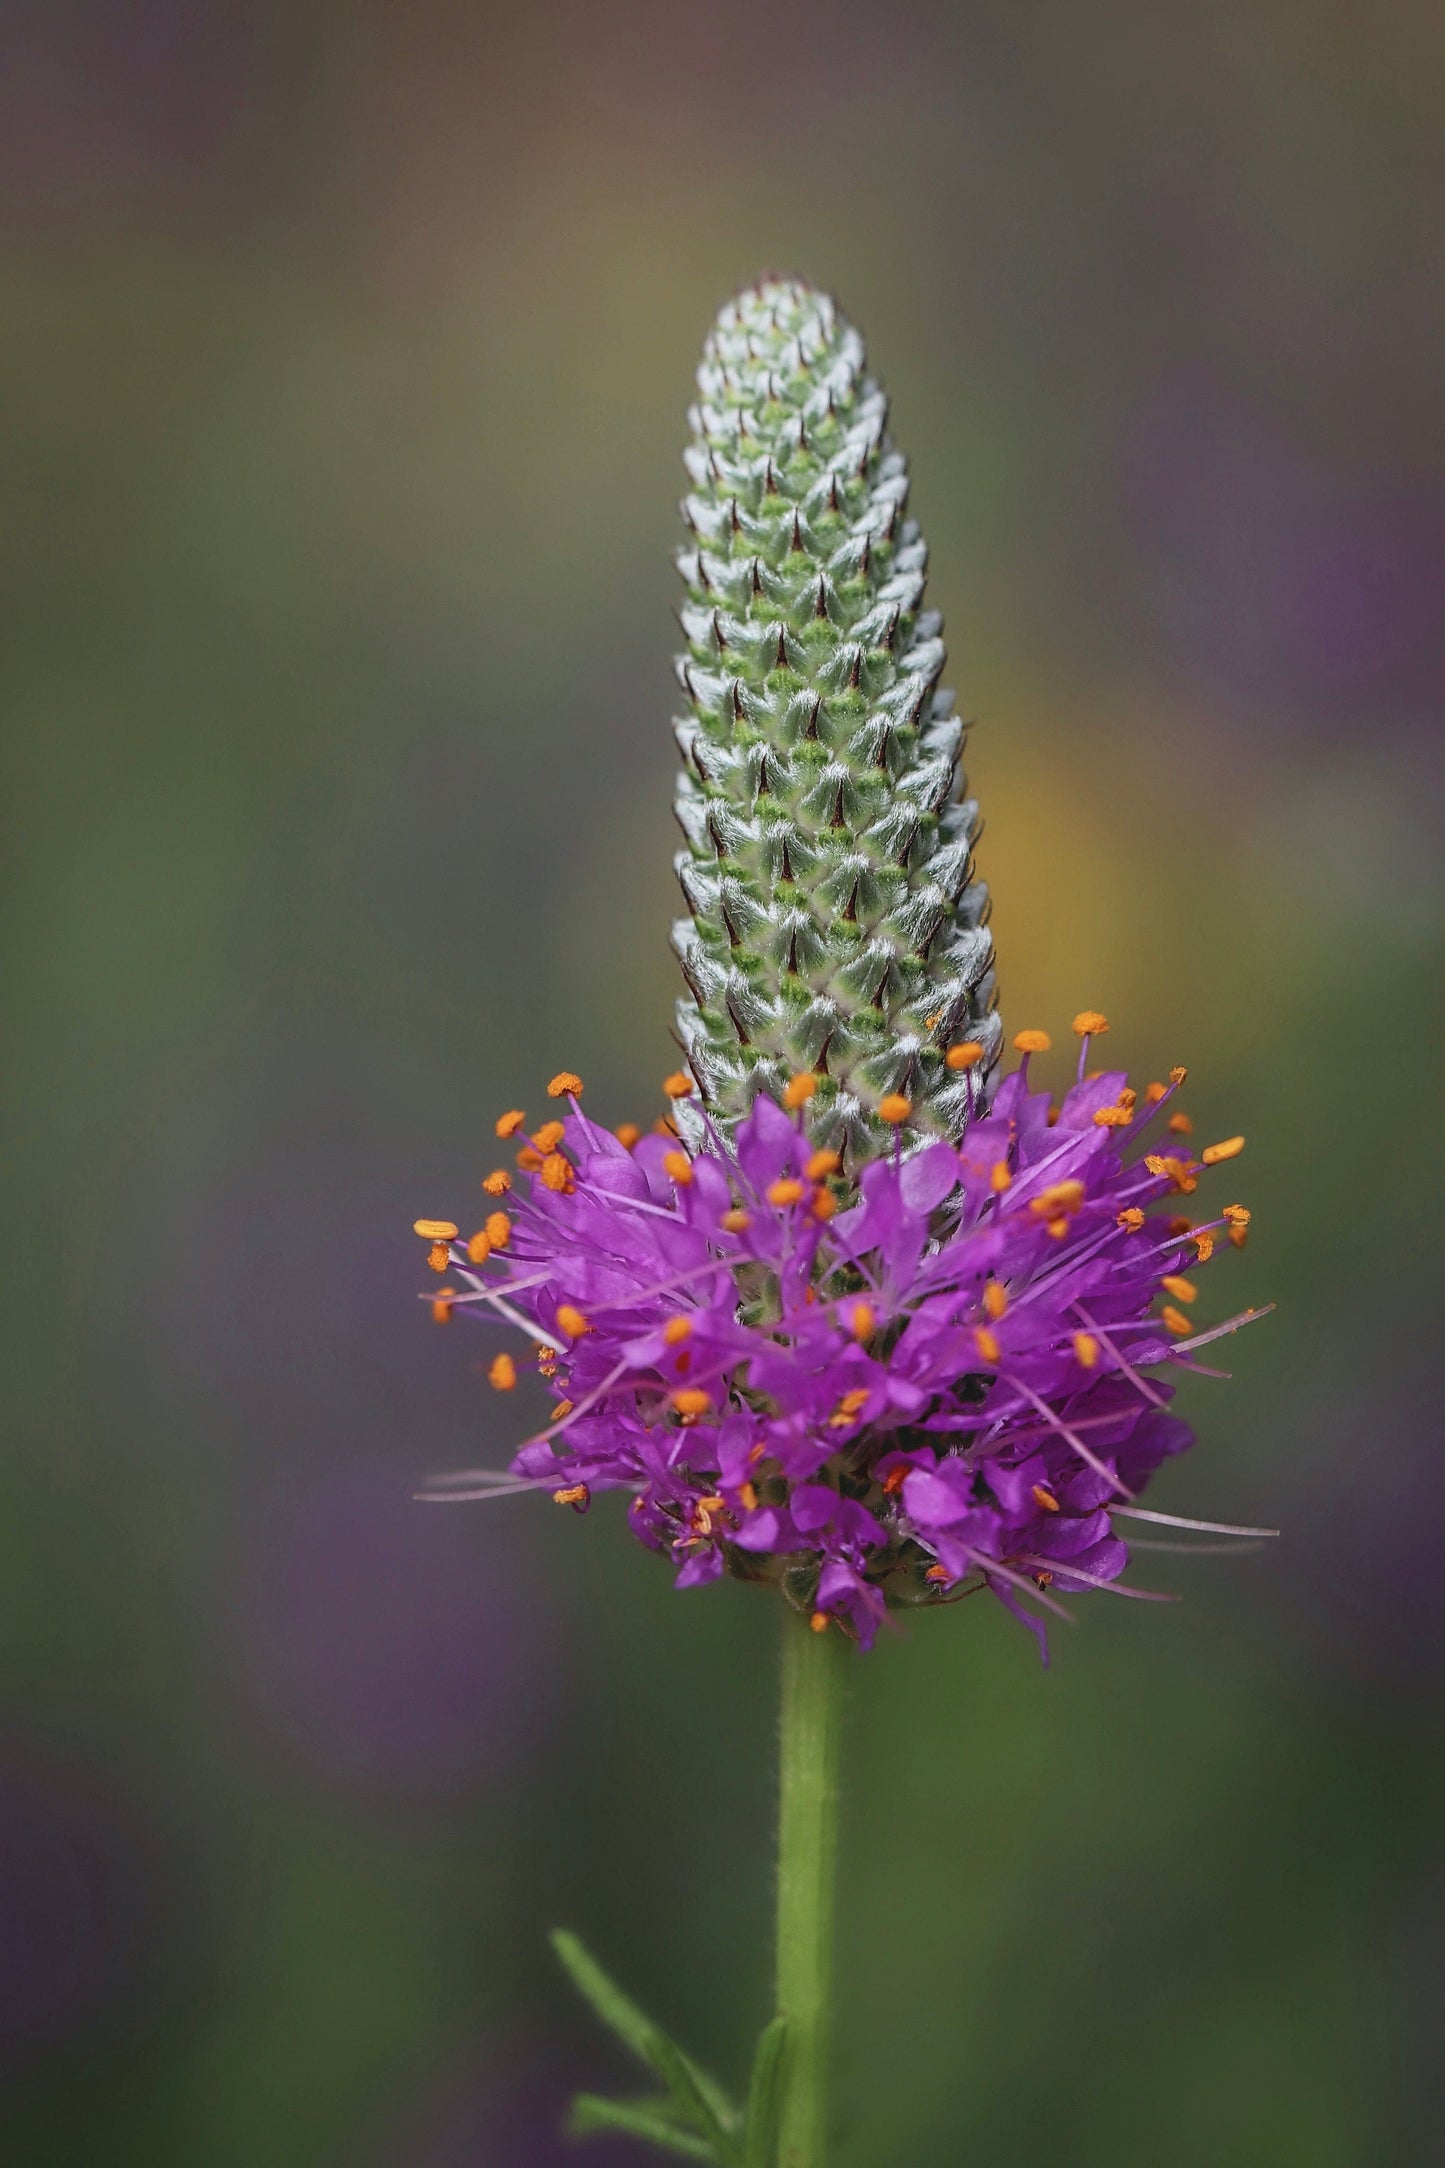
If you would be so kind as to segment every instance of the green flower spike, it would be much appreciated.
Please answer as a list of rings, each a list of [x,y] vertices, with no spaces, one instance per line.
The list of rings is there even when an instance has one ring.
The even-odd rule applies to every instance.
[[[680,616],[688,647],[676,665],[688,712],[674,723],[685,765],[675,805],[688,845],[675,862],[690,914],[672,936],[692,997],[678,1004],[679,1036],[708,1113],[729,1130],[761,1088],[778,1097],[796,1075],[817,1076],[808,1125],[818,1139],[861,1161],[886,1149],[895,1133],[876,1112],[890,1094],[910,1100],[916,1127],[956,1139],[985,1098],[1000,1046],[986,886],[971,877],[978,806],[956,795],[963,725],[939,680],[945,661],[939,613],[921,609],[928,551],[907,507],[908,467],[886,436],[886,397],[866,370],[863,341],[826,295],[798,280],[768,277],[724,307],[705,344],[686,460],[693,487],[682,508],[692,541],[677,557],[688,595]],[[960,1042],[982,1050],[955,1067],[944,1058]]]

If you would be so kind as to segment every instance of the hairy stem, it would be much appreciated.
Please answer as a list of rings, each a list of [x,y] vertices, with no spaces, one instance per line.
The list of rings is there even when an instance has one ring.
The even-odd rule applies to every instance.
[[[838,1631],[812,1632],[807,1618],[785,1611],[782,1669],[780,1806],[776,1960],[777,2005],[788,2026],[788,2047],[777,2159],[779,2168],[825,2168],[827,2088],[841,1702],[846,1645]]]

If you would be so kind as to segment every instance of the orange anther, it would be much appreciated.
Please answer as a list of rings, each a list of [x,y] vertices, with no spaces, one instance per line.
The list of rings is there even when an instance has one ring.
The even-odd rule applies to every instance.
[[[1179,1065],[1170,1069],[1169,1080],[1171,1086],[1177,1088],[1183,1085],[1187,1079],[1188,1071],[1186,1067]]]
[[[990,1174],[990,1188],[994,1194],[1002,1194],[1012,1185],[1013,1177],[1006,1161],[1000,1160],[993,1165]]]
[[[1198,1299],[1198,1291],[1194,1283],[1178,1275],[1165,1275],[1161,1280],[1161,1286],[1178,1301],[1184,1303],[1192,1303]]]
[[[936,1563],[927,1569],[924,1578],[927,1582],[934,1584],[946,1583],[950,1578],[948,1570],[942,1564]]]
[[[619,1125],[614,1133],[626,1150],[631,1151],[640,1138],[641,1130],[637,1124],[625,1122]]]
[[[677,1071],[664,1078],[663,1091],[670,1099],[681,1099],[692,1095],[695,1089],[694,1080],[688,1072]]]
[[[1139,1207],[1127,1207],[1117,1215],[1116,1224],[1126,1232],[1136,1233],[1143,1229],[1146,1222],[1144,1213]]]
[[[1163,1083],[1156,1081],[1151,1081],[1146,1088],[1144,1097],[1147,1105],[1153,1106],[1158,1104],[1166,1095],[1167,1088]]]
[[[997,1335],[986,1326],[978,1326],[973,1329],[973,1337],[979,1356],[988,1364],[995,1364],[1000,1360],[1001,1348]]]
[[[588,1320],[576,1307],[568,1303],[563,1303],[558,1306],[555,1314],[557,1326],[571,1340],[575,1340],[585,1335],[591,1329]]]
[[[481,1185],[485,1193],[493,1197],[505,1194],[511,1189],[511,1176],[505,1169],[497,1169],[489,1173],[483,1180]]]
[[[1034,1484],[1031,1489],[1032,1498],[1042,1511],[1056,1514],[1060,1509],[1059,1501],[1052,1491],[1043,1484]]]
[[[485,1230],[480,1230],[470,1238],[467,1247],[467,1253],[470,1264],[478,1265],[485,1262],[491,1251],[491,1242]]]
[[[495,1123],[495,1134],[502,1139],[508,1139],[523,1127],[526,1118],[524,1110],[514,1109],[503,1114]]]
[[[726,1231],[733,1234],[741,1234],[747,1231],[751,1223],[749,1213],[744,1209],[735,1207],[723,1214],[720,1223],[721,1227]]]
[[[685,1418],[694,1418],[706,1412],[710,1405],[710,1394],[701,1388],[678,1388],[669,1395],[671,1405],[679,1415]]]
[[[553,1423],[562,1422],[573,1410],[574,1404],[569,1398],[562,1398],[555,1403],[550,1412],[550,1418]]]
[[[801,1200],[805,1192],[803,1183],[795,1179],[784,1177],[774,1181],[768,1188],[765,1194],[768,1202],[776,1207],[785,1207],[795,1204]]]
[[[1198,1263],[1202,1265],[1207,1262],[1213,1253],[1215,1242],[1212,1232],[1200,1229],[1194,1232],[1191,1237],[1196,1247]]]
[[[880,1119],[887,1125],[896,1127],[907,1121],[912,1111],[912,1102],[904,1094],[894,1092],[884,1095],[878,1105],[877,1112]]]
[[[1171,1114],[1166,1125],[1169,1131],[1176,1135],[1187,1136],[1193,1133],[1194,1125],[1192,1120],[1183,1110]]]
[[[1102,1013],[1092,1010],[1083,1010],[1075,1016],[1072,1023],[1072,1029],[1075,1034],[1081,1037],[1101,1035],[1110,1029],[1108,1020]]]
[[[509,1391],[515,1388],[517,1381],[517,1373],[514,1360],[509,1353],[502,1351],[495,1356],[488,1370],[488,1379],[491,1386],[497,1391]]]
[[[1190,1335],[1195,1329],[1192,1320],[1181,1311],[1172,1305],[1165,1305],[1161,1312],[1161,1319],[1170,1333],[1176,1337],[1184,1337]]]
[[[911,1470],[905,1463],[894,1467],[884,1480],[882,1487],[885,1495],[896,1496],[901,1490]]]
[[[693,1332],[692,1320],[683,1314],[670,1318],[663,1328],[663,1341],[670,1346],[677,1346],[688,1340]]]
[[[575,1171],[564,1153],[556,1152],[548,1154],[543,1160],[539,1172],[542,1183],[550,1191],[561,1194],[570,1193],[575,1186]]]
[[[945,1057],[946,1066],[953,1072],[963,1072],[973,1067],[983,1058],[984,1048],[981,1043],[973,1041],[962,1041],[950,1047]]]
[[[590,1491],[585,1482],[557,1489],[551,1494],[554,1503],[566,1506],[571,1506],[580,1511],[585,1510],[590,1500]]]
[[[498,1249],[506,1247],[510,1238],[512,1223],[510,1218],[504,1211],[496,1211],[489,1215],[485,1224],[485,1231],[493,1248]]]
[[[1129,1126],[1132,1120],[1132,1109],[1119,1105],[1114,1105],[1097,1109],[1092,1118],[1095,1125],[1107,1128],[1121,1128]]]
[[[876,1318],[872,1305],[865,1301],[860,1300],[852,1306],[849,1316],[849,1331],[856,1340],[865,1341],[871,1337],[876,1327]]]
[[[756,1510],[759,1501],[756,1487],[750,1482],[745,1482],[739,1486],[738,1494],[739,1500],[745,1511],[751,1512]]]
[[[790,1110],[796,1110],[809,1102],[815,1095],[818,1088],[818,1080],[815,1075],[805,1072],[793,1075],[788,1081],[783,1092],[783,1105]]]
[[[1205,1148],[1201,1154],[1201,1160],[1204,1165],[1211,1166],[1237,1157],[1244,1150],[1246,1141],[1243,1135],[1237,1135]]]
[[[1248,1228],[1245,1224],[1235,1223],[1228,1228],[1228,1240],[1236,1249],[1241,1250],[1246,1246],[1248,1238]]]
[[[664,1168],[669,1176],[677,1186],[684,1187],[690,1185],[693,1179],[692,1163],[687,1153],[679,1149],[667,1151],[664,1155]]]
[[[430,1243],[448,1243],[457,1237],[459,1230],[455,1223],[445,1220],[419,1219],[414,1222],[414,1233]]]
[[[545,1157],[557,1149],[561,1142],[565,1132],[565,1124],[559,1120],[553,1120],[541,1126],[531,1139],[534,1148]]]
[[[829,1189],[820,1185],[814,1188],[810,1202],[810,1212],[819,1221],[829,1221],[837,1212],[837,1200]]]
[[[1013,1045],[1016,1051],[1023,1055],[1048,1052],[1052,1044],[1050,1036],[1047,1032],[1037,1029],[1027,1029],[1015,1034]]]
[[[1097,1365],[1099,1351],[1099,1342],[1094,1335],[1083,1331],[1073,1334],[1072,1343],[1074,1354],[1082,1368],[1091,1369]]]
[[[544,1156],[529,1142],[517,1152],[516,1163],[519,1169],[529,1172],[539,1172]]]
[[[431,1305],[431,1311],[434,1322],[441,1324],[448,1323],[452,1317],[455,1294],[455,1290],[448,1287],[437,1290]]]
[[[809,1624],[811,1629],[816,1635],[827,1632],[831,1622],[829,1614],[822,1610],[815,1610],[810,1615]]]
[[[831,1427],[837,1429],[847,1428],[856,1420],[870,1397],[870,1389],[865,1386],[853,1388],[844,1394],[829,1420]]]
[[[450,1260],[450,1248],[448,1243],[439,1241],[432,1244],[427,1256],[427,1263],[432,1270],[438,1273],[445,1272]]]
[[[573,1072],[563,1071],[554,1076],[547,1085],[547,1095],[554,1099],[566,1096],[579,1097],[583,1090],[583,1083],[581,1078]]]
[[[1037,1217],[1052,1219],[1073,1214],[1081,1208],[1086,1194],[1085,1184],[1076,1178],[1070,1178],[1048,1186],[1030,1201],[1030,1211]]]
[[[1001,1283],[990,1280],[983,1290],[982,1303],[986,1316],[995,1323],[1004,1316],[1008,1307],[1008,1293]]]
[[[805,1168],[806,1177],[811,1181],[818,1182],[835,1173],[840,1165],[840,1155],[837,1151],[829,1149],[820,1149],[812,1154]]]

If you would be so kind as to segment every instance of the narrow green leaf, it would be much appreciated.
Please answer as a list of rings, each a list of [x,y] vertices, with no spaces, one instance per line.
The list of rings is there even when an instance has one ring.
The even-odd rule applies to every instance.
[[[716,2163],[719,2158],[712,2145],[705,2139],[679,2127],[668,2119],[669,2102],[612,2100],[585,2093],[574,2100],[568,2126],[570,2133],[579,2136],[604,2132],[622,2132],[688,2158]]]
[[[743,2155],[745,2168],[771,2168],[781,2099],[781,2087],[787,2048],[787,2019],[780,2014],[766,2026],[760,2035],[753,2062],[747,2103]]]
[[[737,2114],[723,2089],[684,2054],[608,1976],[575,1934],[559,1929],[551,1937],[553,1948],[578,1990],[604,2024],[663,2081],[685,2122],[707,2138],[721,2160],[734,2163],[739,2157],[734,2136]]]

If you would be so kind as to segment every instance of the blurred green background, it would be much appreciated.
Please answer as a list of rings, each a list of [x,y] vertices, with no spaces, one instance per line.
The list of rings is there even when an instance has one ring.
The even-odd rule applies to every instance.
[[[435,1333],[417,1302],[416,1212],[475,1216],[496,1113],[575,1065],[600,1115],[652,1119],[671,1056],[671,565],[690,372],[716,304],[766,264],[830,284],[865,330],[910,459],[970,741],[1009,1029],[1105,1008],[1119,1053],[1146,1076],[1183,1059],[1200,1129],[1243,1132],[1255,1237],[1210,1299],[1279,1304],[1187,1398],[1204,1436],[1156,1502],[1285,1528],[1267,1557],[1145,1562],[1188,1599],[1171,1610],[1093,1601],[1042,1674],[1030,1638],[984,1605],[922,1621],[858,1666],[848,1721],[838,2168],[918,2160],[1337,2167],[1438,2158],[1442,1595],[1438,1386],[1442,868],[1441,18],[1434,6],[1175,1],[479,7],[19,1],[0,17],[0,428],[3,432],[6,1436],[0,1550],[0,2151],[8,2162],[196,2168],[511,2168],[572,2158],[556,2122],[569,2082],[623,2076],[549,1967],[543,1929],[570,1922],[699,2049],[735,2073],[767,2004],[775,1611],[742,1586],[682,1597],[611,1515],[413,1505],[427,1471],[505,1456],[528,1411],[487,1394],[468,1332]]]

